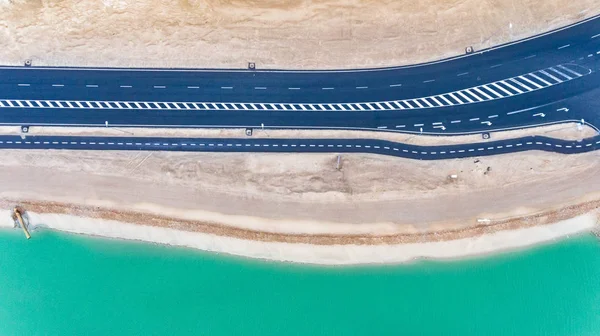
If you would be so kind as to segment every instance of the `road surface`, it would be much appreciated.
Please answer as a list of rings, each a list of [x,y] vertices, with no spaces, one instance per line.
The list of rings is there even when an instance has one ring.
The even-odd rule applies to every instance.
[[[310,129],[352,129],[444,135],[477,133],[536,126],[564,121],[578,121],[598,129],[600,121],[600,18],[594,18],[538,36],[470,54],[420,65],[375,69],[312,71],[209,69],[139,69],[0,67],[0,125],[147,127],[191,127],[224,128],[230,127]],[[530,146],[510,147],[510,152]],[[422,152],[440,152],[432,147]]]

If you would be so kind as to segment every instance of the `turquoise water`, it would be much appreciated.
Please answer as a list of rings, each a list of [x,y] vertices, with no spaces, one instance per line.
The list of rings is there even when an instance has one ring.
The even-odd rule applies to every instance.
[[[47,231],[35,231],[30,241],[26,241],[20,231],[0,230],[0,335],[463,335],[600,335],[600,242],[592,236],[585,236],[531,249],[488,257],[448,262],[418,262],[407,265],[367,267],[314,267],[248,260],[177,248],[85,237]]]

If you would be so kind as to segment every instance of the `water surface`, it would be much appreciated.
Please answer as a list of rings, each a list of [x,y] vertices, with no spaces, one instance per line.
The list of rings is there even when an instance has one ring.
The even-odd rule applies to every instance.
[[[526,250],[458,261],[422,261],[406,265],[355,267],[317,267],[250,260],[192,250],[141,243],[92,238],[48,231],[35,231],[31,240],[26,241],[20,231],[0,230],[0,335],[464,335],[600,335],[600,242],[592,236],[584,236]]]

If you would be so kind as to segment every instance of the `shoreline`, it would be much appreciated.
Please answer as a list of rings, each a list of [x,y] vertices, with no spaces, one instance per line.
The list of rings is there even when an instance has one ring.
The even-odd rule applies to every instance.
[[[139,241],[191,248],[216,253],[274,261],[326,265],[348,265],[405,263],[421,259],[434,259],[438,260],[462,258],[503,252],[552,241],[598,229],[598,208],[584,207],[584,213],[571,217],[573,213],[562,209],[554,212],[554,216],[546,213],[520,218],[520,226],[504,228],[491,232],[480,227],[471,227],[469,231],[470,236],[460,235],[454,237],[443,232],[430,232],[427,237],[436,239],[426,239],[426,235],[418,234],[411,235],[414,239],[403,242],[386,242],[385,236],[372,236],[370,240],[364,241],[357,240],[349,241],[341,239],[328,245],[318,240],[313,242],[305,241],[313,235],[299,235],[289,234],[284,236],[303,238],[299,240],[264,240],[266,233],[255,232],[252,236],[245,237],[217,234],[213,232],[194,231],[136,223],[126,222],[111,219],[69,215],[64,213],[39,213],[27,210],[30,229],[45,228],[72,233],[108,238]],[[0,228],[13,228],[14,226],[8,210],[0,211]],[[531,219],[541,216],[553,221],[540,224]],[[345,238],[342,234],[337,238]]]

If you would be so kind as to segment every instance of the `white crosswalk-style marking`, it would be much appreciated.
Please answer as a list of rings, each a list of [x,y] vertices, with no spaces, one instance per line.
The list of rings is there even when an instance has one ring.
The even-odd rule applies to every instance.
[[[0,99],[0,108],[25,108],[102,109],[199,110],[210,110],[285,111],[384,111],[414,109],[436,108],[474,103],[505,98],[546,88],[588,75],[591,71],[586,73],[572,64],[560,64],[555,66],[477,86],[430,96],[387,101],[340,103],[295,103],[291,104],[281,103],[269,103],[213,102],[150,102],[118,101],[52,100],[48,101]]]

